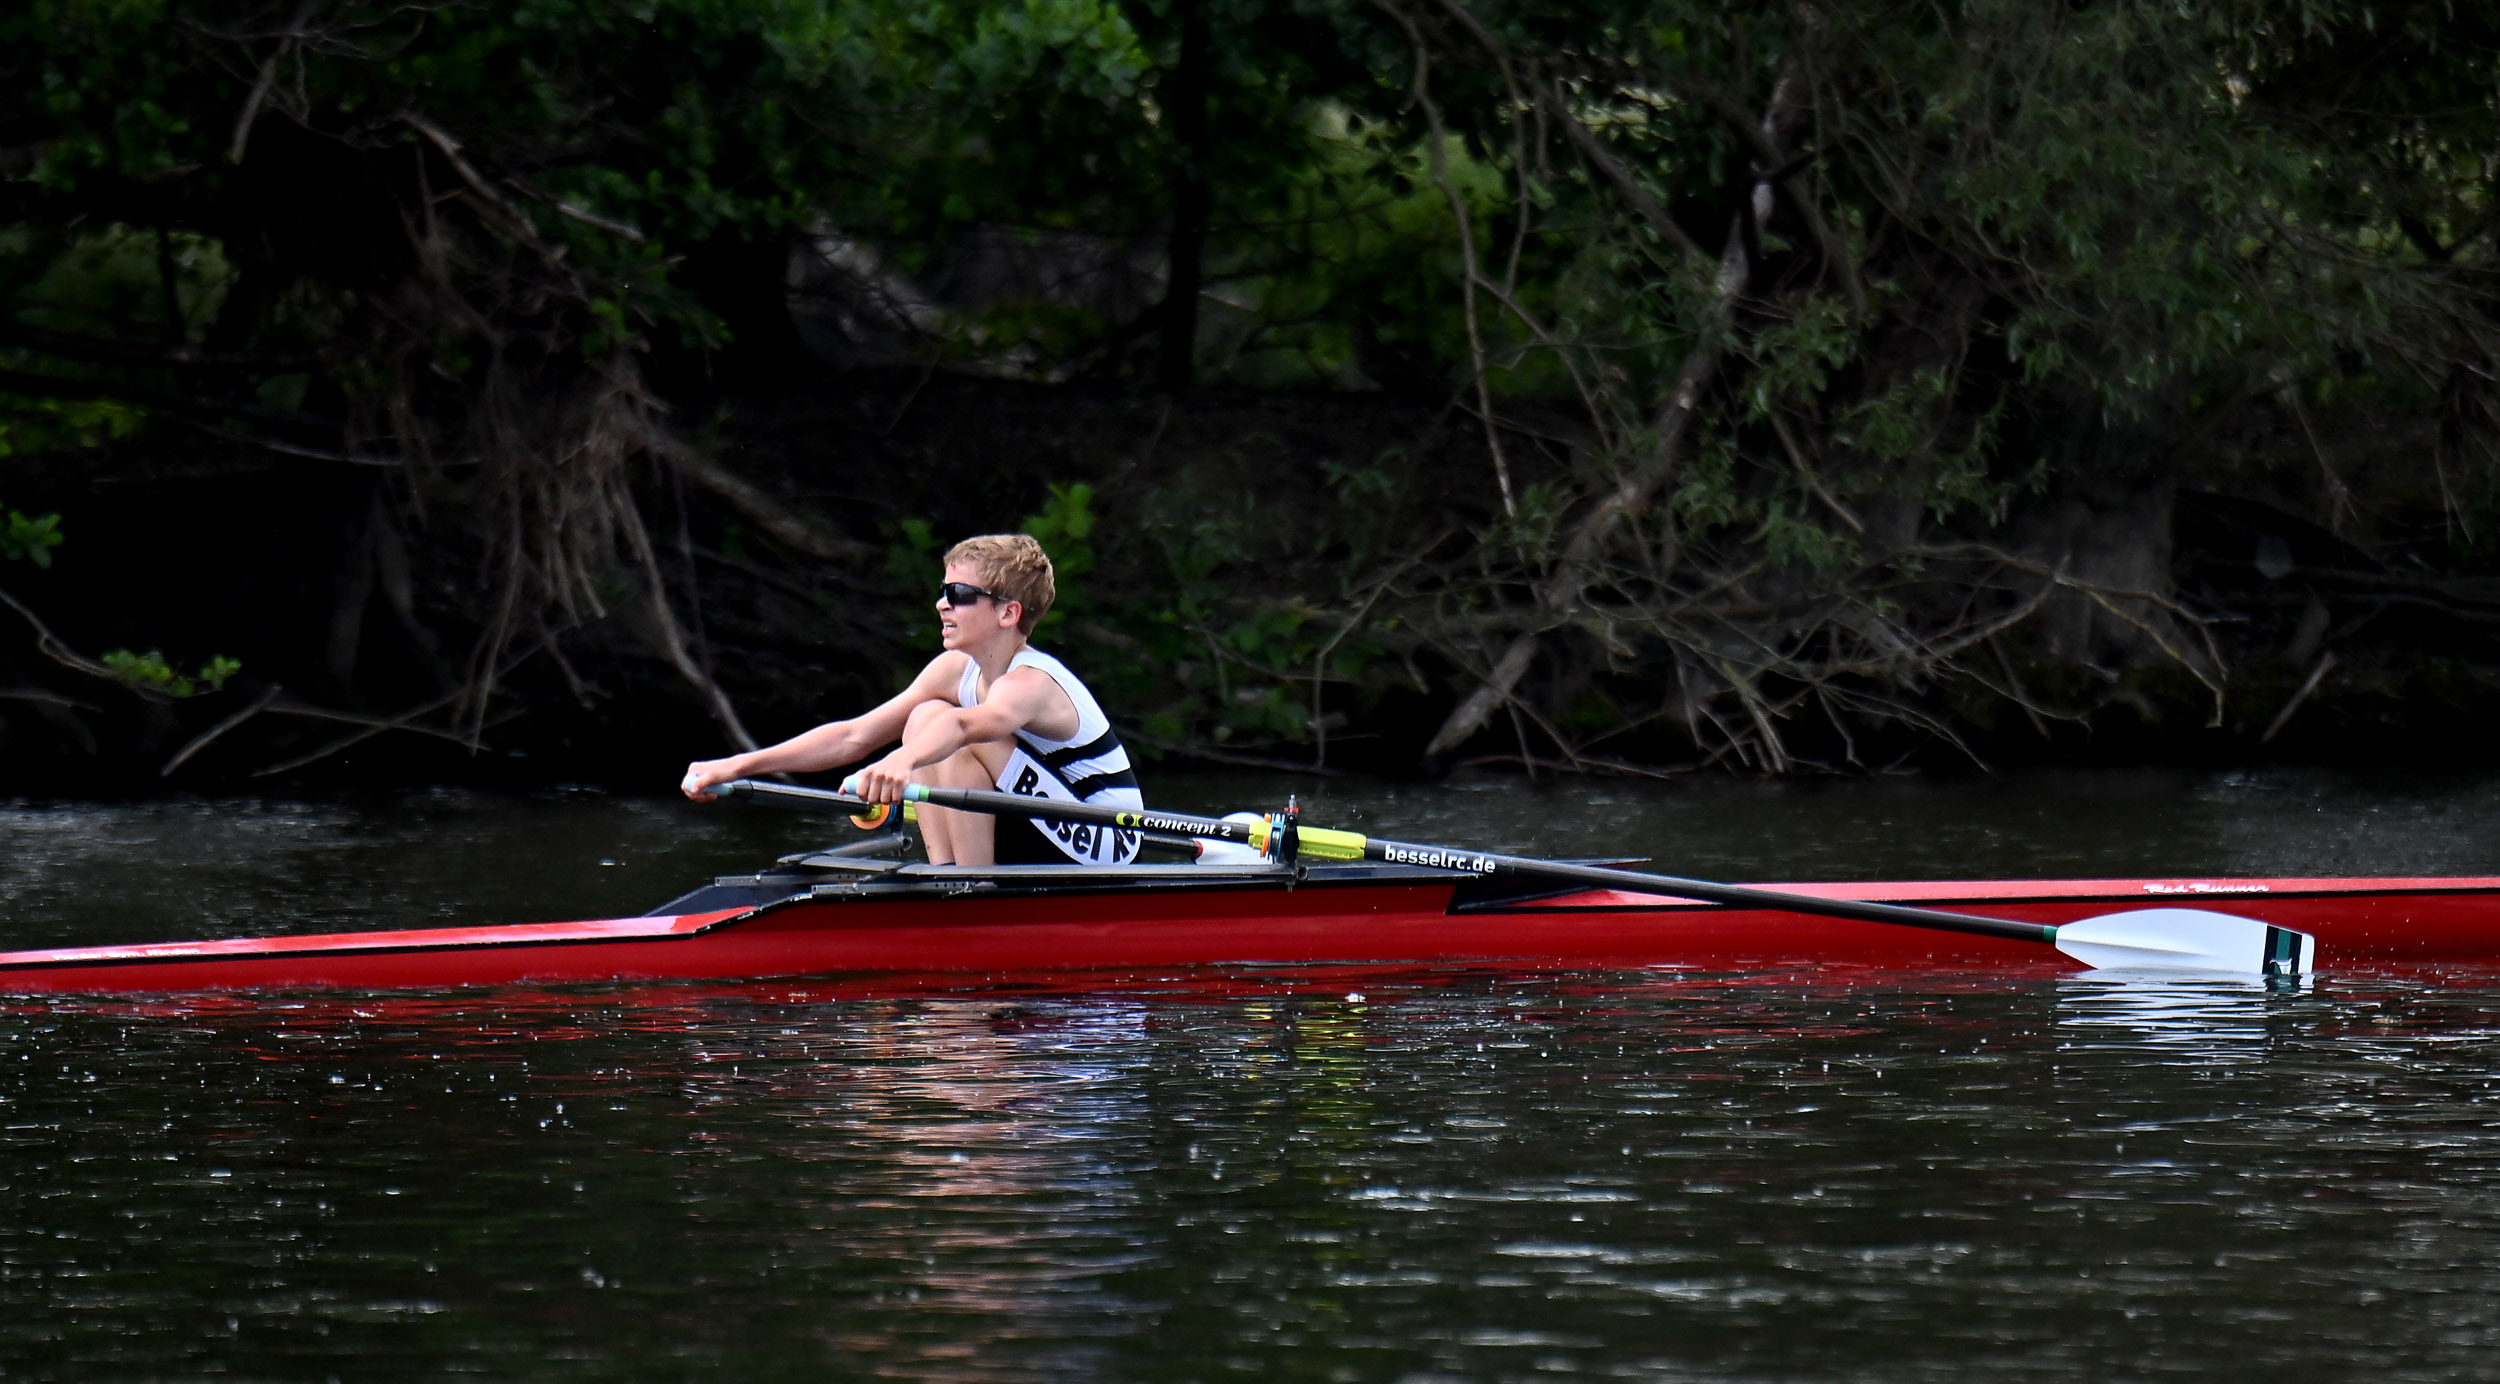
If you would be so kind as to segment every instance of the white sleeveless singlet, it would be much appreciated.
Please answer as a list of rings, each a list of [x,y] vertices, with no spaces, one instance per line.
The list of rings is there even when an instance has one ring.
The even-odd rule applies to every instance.
[[[1078,724],[1070,740],[1048,740],[1024,729],[1015,733],[1015,745],[996,782],[1001,791],[1118,808],[1143,809],[1144,803],[1127,753],[1089,689],[1059,659],[1028,647],[1016,653],[1006,672],[1028,667],[1040,670],[1062,689],[1077,712]],[[1072,862],[1102,865],[1125,863],[1135,855],[1140,839],[1136,832],[1102,827],[1033,820],[1032,825]],[[979,704],[981,668],[969,658],[957,689],[956,703],[967,708]]]

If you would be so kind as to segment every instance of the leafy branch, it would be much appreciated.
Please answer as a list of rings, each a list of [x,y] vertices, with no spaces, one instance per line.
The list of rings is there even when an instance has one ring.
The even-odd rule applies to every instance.
[[[66,538],[59,528],[60,515],[56,513],[33,517],[16,510],[0,507],[0,559],[23,559],[40,568],[49,568],[52,564],[52,550],[62,545]]]

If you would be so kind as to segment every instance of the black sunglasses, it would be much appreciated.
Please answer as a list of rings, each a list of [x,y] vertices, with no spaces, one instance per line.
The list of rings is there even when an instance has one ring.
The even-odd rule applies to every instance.
[[[939,599],[950,607],[961,607],[971,605],[983,598],[989,598],[1003,604],[1008,603],[1012,598],[966,583],[958,582],[941,583],[939,590]]]

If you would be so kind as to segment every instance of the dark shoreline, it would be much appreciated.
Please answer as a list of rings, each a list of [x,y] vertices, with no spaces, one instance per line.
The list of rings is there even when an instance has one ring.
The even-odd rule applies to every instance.
[[[935,564],[905,521],[938,539],[1044,517],[1081,485],[1086,536],[1063,542],[1065,621],[1042,638],[1083,671],[1146,756],[1426,777],[1471,762],[1568,771],[1571,754],[1540,725],[1495,718],[1458,749],[1428,757],[1425,743],[1471,685],[1465,636],[1355,619],[1362,582],[1412,534],[1447,534],[1437,564],[1464,564],[1486,497],[1435,483],[1481,464],[1481,438],[1421,403],[1382,395],[1197,394],[1179,402],[1105,391],[866,371],[814,391],[727,405],[720,464],[750,487],[741,500],[652,477],[656,505],[678,516],[662,560],[685,578],[676,617],[700,663],[759,740],[769,741],[884,697],[923,657],[924,586]],[[79,656],[160,648],[178,671],[230,655],[243,669],[223,690],[172,700],[38,658],[21,619],[0,652],[17,681],[0,694],[0,790],[148,792],[163,786],[248,789],[268,767],[316,755],[282,782],[639,783],[731,748],[717,716],[665,656],[643,598],[623,589],[602,615],[543,632],[497,682],[483,718],[455,715],[476,614],[496,593],[465,533],[378,522],[399,492],[393,474],[140,435],[70,466],[25,467],[10,500],[61,512],[69,538],[47,571],[13,563],[0,583]],[[1577,715],[1586,772],[1882,773],[2051,764],[2447,763],[2484,755],[2476,729],[2500,712],[2500,602],[2470,570],[2440,571],[2410,549],[2386,561],[2247,493],[2163,492],[2160,532],[2121,523],[2136,502],[2044,493],[2000,526],[2047,566],[2091,532],[2115,544],[2098,562],[2145,569],[2177,593],[2167,625],[2126,626],[2078,595],[2054,596],[1993,655],[1889,689],[1918,715],[1840,727],[1808,706],[1783,722],[1793,762],[1767,767],[1660,710],[1681,665],[1619,656],[1588,640],[1550,641],[1520,696]],[[1403,454],[1419,438],[1436,454],[1369,503],[1392,529],[1373,532],[1328,477]],[[1347,627],[1367,652],[1317,686],[1327,744],[1311,735],[1310,649]],[[835,557],[808,552],[759,526],[758,514],[803,524]],[[387,731],[323,757],[326,746],[412,712],[429,732]],[[160,772],[196,740],[265,697],[270,705]],[[1953,600],[1950,581],[1917,599]]]

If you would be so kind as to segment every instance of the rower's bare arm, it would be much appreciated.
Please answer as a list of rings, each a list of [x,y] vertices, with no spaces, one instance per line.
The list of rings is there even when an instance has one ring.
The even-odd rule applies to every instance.
[[[980,704],[926,717],[897,750],[850,778],[850,790],[873,802],[900,802],[904,786],[916,781],[919,771],[948,758],[968,745],[1006,741],[1027,727],[1048,739],[1060,739],[1073,731],[1077,717],[1072,702],[1054,680],[1036,670],[1018,669],[995,681]]]
[[[777,744],[746,753],[690,764],[680,788],[691,799],[708,802],[713,788],[733,780],[767,774],[817,772],[855,763],[901,736],[912,708],[932,699],[950,699],[961,672],[962,654],[948,653],[932,661],[904,692],[859,717],[824,724]]]
[[[1065,741],[1076,734],[1080,719],[1072,700],[1056,680],[1035,668],[1013,669],[994,686],[985,701],[985,706],[994,704],[1014,717],[1014,725],[993,738],[1003,739],[1021,729],[1047,741]]]

